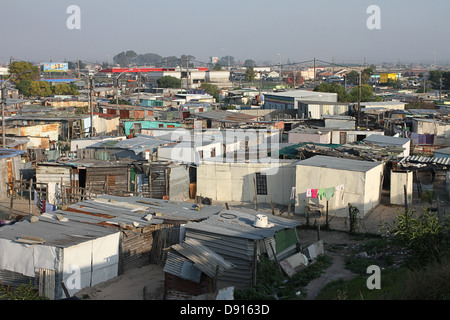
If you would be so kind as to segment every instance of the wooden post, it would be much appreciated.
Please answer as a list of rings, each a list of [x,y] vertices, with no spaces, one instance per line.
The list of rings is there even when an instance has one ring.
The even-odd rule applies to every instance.
[[[228,203],[225,203],[225,206],[226,210],[229,210],[229,206]]]
[[[328,199],[326,202],[326,226],[328,229],[329,225],[328,212]]]
[[[32,214],[32,189],[33,179],[30,179],[29,190],[29,214]]]
[[[257,195],[257,187],[256,178],[252,179],[254,180],[254,193],[255,191],[254,200],[255,210],[258,210]]]
[[[405,210],[408,210],[408,206],[407,191],[407,187],[408,186],[404,185],[404,190],[405,206]]]
[[[274,250],[273,245],[274,244],[270,243],[270,247],[274,257],[274,259],[280,271],[282,271],[282,269],[279,263],[278,259],[276,255],[275,248]]]
[[[320,239],[320,223],[316,224],[318,225],[317,234],[317,238],[319,242]]]
[[[63,207],[65,204],[66,206],[66,192],[65,187],[63,183],[63,178],[61,178],[61,193],[62,199],[61,199]]]
[[[61,282],[61,286],[67,299],[71,298],[70,297],[70,295],[63,281]]]
[[[10,206],[9,215],[9,220],[11,220],[13,215],[13,208],[14,192],[14,182],[13,185],[13,190],[11,196]]]
[[[273,215],[275,215],[274,209],[274,205],[272,200],[271,203],[272,216]]]

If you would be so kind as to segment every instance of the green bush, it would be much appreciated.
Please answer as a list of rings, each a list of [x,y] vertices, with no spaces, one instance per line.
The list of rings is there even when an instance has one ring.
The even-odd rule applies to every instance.
[[[46,300],[46,298],[40,296],[37,290],[33,287],[31,283],[27,284],[22,284],[17,287],[13,288],[9,286],[0,285],[0,300]]]
[[[408,209],[403,213],[398,215],[392,226],[386,224],[382,227],[386,230],[386,235],[410,251],[410,262],[411,266],[422,266],[435,261],[439,262],[443,253],[448,247],[448,242],[449,222],[448,218],[441,220],[436,213],[426,208],[420,216],[414,217]]]

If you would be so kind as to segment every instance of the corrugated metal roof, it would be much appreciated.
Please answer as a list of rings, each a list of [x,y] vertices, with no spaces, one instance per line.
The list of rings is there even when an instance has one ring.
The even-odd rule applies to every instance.
[[[65,248],[90,240],[98,238],[118,232],[117,230],[96,225],[87,224],[72,220],[64,222],[53,217],[62,211],[56,211],[51,215],[42,215],[38,217],[38,221],[33,223],[28,220],[24,220],[13,224],[4,226],[0,228],[0,238],[14,241],[25,235],[28,236],[41,238],[45,241],[45,245]]]
[[[450,147],[446,147],[448,148],[444,148],[435,150],[435,153],[450,154]]]
[[[222,274],[224,270],[232,269],[234,265],[225,260],[223,257],[211,250],[200,242],[194,239],[187,239],[182,243],[176,244],[170,247],[194,263],[194,266],[212,278],[216,276],[216,269],[218,266],[218,277]]]
[[[362,172],[366,172],[382,164],[380,162],[376,162],[356,160],[351,159],[339,158],[328,156],[317,155],[308,159],[300,161],[296,164],[301,165],[328,168],[333,169],[355,171]]]
[[[186,221],[201,220],[219,212],[224,208],[217,206],[204,205],[201,207],[193,203],[182,202],[140,197],[124,197],[109,195],[101,195],[98,198],[79,202],[68,207],[68,210],[62,213],[70,219],[84,222],[97,223],[109,223],[118,224],[121,222],[131,225],[135,222],[139,223],[139,227],[144,227],[149,225],[162,224],[165,220]],[[152,216],[151,220],[145,219],[150,213]]]
[[[376,144],[391,145],[395,145],[402,146],[411,140],[408,138],[395,137],[383,135],[372,134],[365,138],[364,141],[371,142]]]
[[[87,147],[88,148],[100,148],[109,147],[117,149],[122,149],[131,150],[138,154],[146,151],[152,149],[156,148],[161,145],[165,145],[173,142],[169,140],[158,139],[157,137],[143,135],[139,135],[130,139],[126,139],[119,141],[113,145],[105,145],[105,143],[112,143],[108,141],[99,142]]]
[[[429,157],[414,155],[416,156],[409,156],[402,159],[399,163],[400,165],[407,166],[407,163],[411,162],[415,163],[424,164],[433,164],[446,165],[450,165],[450,158],[444,157]]]
[[[0,149],[0,159],[3,158],[10,158],[18,156],[25,154],[25,151],[13,149]]]
[[[275,224],[269,228],[261,228],[253,226],[256,215],[262,213],[257,211],[246,212],[235,210],[223,210],[220,214],[212,215],[207,219],[200,222],[192,222],[187,224],[184,228],[195,230],[208,232],[220,235],[225,235],[235,237],[255,240],[256,239],[263,239],[272,236],[280,230],[287,228],[292,228],[299,225],[298,221],[277,216],[271,215],[268,216],[268,222]]]
[[[200,283],[201,275],[202,271],[195,267],[194,264],[184,257],[173,253],[168,251],[166,261],[164,266],[163,271],[174,275],[186,280],[194,281],[195,282]]]

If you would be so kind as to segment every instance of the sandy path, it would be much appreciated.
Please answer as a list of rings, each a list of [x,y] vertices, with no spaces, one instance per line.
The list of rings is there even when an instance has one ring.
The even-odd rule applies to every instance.
[[[324,286],[328,283],[332,281],[337,280],[341,278],[345,280],[350,280],[354,278],[356,274],[350,271],[345,268],[345,262],[346,256],[341,253],[329,253],[328,251],[327,255],[333,259],[333,264],[329,268],[325,270],[323,275],[319,278],[313,279],[305,288],[307,295],[305,300],[314,300]]]

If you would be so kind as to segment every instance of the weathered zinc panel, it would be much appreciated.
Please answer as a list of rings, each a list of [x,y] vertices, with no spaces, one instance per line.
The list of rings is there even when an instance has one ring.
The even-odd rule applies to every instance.
[[[238,287],[248,287],[252,286],[253,274],[254,241],[243,238],[232,237],[194,230],[192,229],[186,229],[186,239],[194,239],[198,241],[221,256],[227,261],[235,265],[233,269],[225,270],[219,280],[234,283]]]

